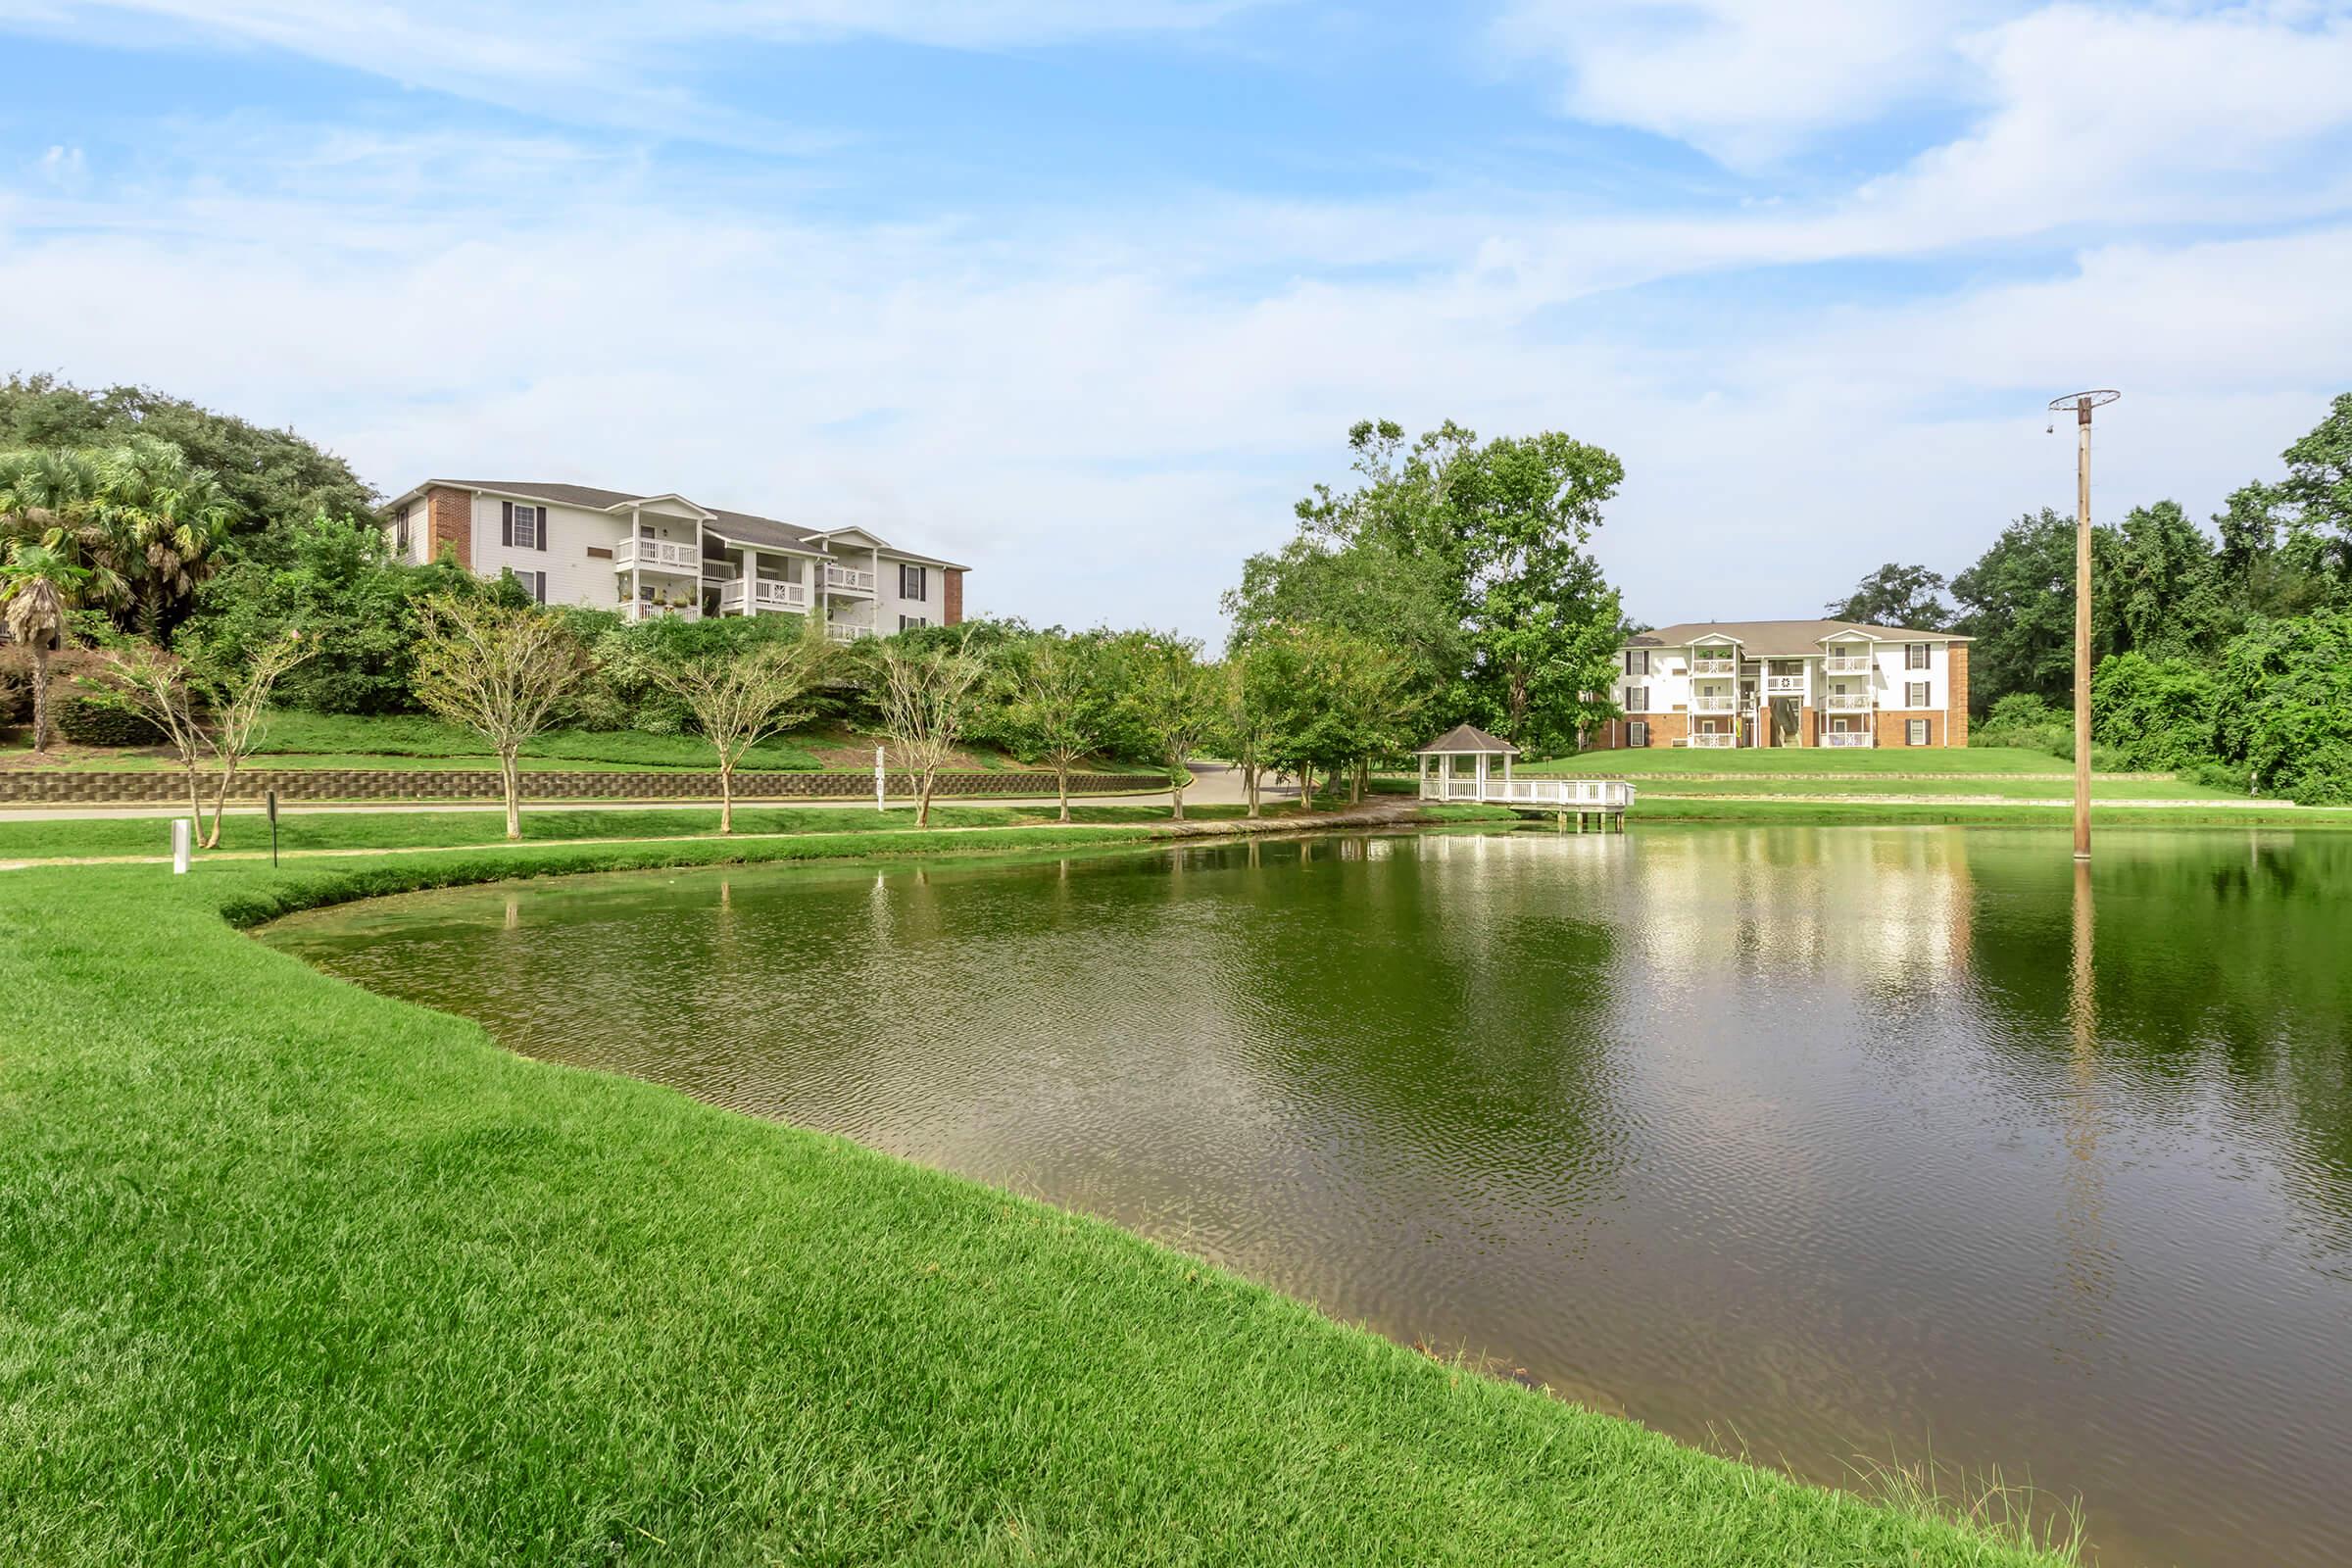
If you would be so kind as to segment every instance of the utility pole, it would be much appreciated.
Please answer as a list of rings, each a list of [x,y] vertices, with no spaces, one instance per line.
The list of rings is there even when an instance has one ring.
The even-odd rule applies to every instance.
[[[2110,388],[2080,393],[2055,400],[2048,406],[2053,414],[2070,408],[2077,413],[2079,439],[2078,475],[2078,524],[2076,557],[2074,858],[2082,862],[2090,858],[2091,694],[2091,565],[2092,556],[2090,469],[2092,410],[2116,401],[2122,394]]]

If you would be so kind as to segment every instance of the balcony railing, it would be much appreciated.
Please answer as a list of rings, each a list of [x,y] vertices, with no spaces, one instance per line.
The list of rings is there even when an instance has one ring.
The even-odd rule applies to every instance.
[[[1804,675],[1769,674],[1764,677],[1766,694],[1771,695],[1803,695],[1806,684]]]
[[[1732,694],[1716,694],[1700,693],[1693,696],[1690,705],[1693,710],[1704,712],[1731,712],[1735,710],[1737,700]]]
[[[700,606],[686,603],[653,603],[641,601],[622,605],[621,609],[625,619],[635,622],[666,617],[692,621],[702,618]]]
[[[825,627],[825,635],[829,641],[846,644],[875,635],[875,628],[868,624],[828,621]]]
[[[1825,694],[1821,701],[1822,708],[1831,711],[1868,711],[1874,707],[1874,700],[1870,693],[1833,693]]]
[[[828,564],[824,568],[826,589],[860,593],[871,595],[876,591],[875,572]]]
[[[1732,675],[1737,673],[1737,658],[1728,656],[1693,656],[1690,662],[1690,674],[1695,675]]]
[[[1689,736],[1688,743],[1689,747],[1704,749],[1731,749],[1736,746],[1737,736],[1728,733],[1718,734],[1699,733]]]
[[[808,598],[805,584],[774,579],[755,579],[750,582],[753,608],[758,611],[800,611],[806,608]],[[720,589],[719,605],[722,612],[743,613],[746,582],[739,580],[723,584]]]
[[[703,569],[700,546],[692,543],[637,538],[623,539],[614,550],[613,560],[616,570],[634,569],[699,576]]]
[[[1832,654],[1825,659],[1825,670],[1831,674],[1868,674],[1872,668],[1872,659],[1866,655],[1839,655]]]
[[[1545,778],[1502,778],[1492,774],[1482,783],[1474,777],[1457,777],[1447,780],[1433,774],[1420,780],[1419,795],[1422,799],[1624,809],[1636,794],[1634,785],[1620,780]]]
[[[1829,732],[1822,737],[1824,745],[1831,748],[1868,748],[1874,745],[1875,736],[1865,730],[1844,732]]]

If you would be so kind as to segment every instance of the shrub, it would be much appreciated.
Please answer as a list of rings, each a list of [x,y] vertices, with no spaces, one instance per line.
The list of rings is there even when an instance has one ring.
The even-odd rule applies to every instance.
[[[2306,616],[2278,619],[2258,618],[2225,650],[2219,679],[2218,729],[2222,753],[2228,759],[2244,761],[2262,788],[2307,805],[2352,800],[2352,611],[2322,611]]]
[[[145,747],[163,744],[168,738],[158,726],[140,714],[110,707],[78,695],[63,695],[53,705],[53,718],[59,734],[66,740],[80,745],[106,747]]]
[[[2135,651],[2107,658],[2096,668],[2092,681],[2093,738],[2099,746],[2113,749],[2128,768],[2153,770],[2190,770],[2217,756],[2217,693],[2207,664],[2184,660],[2152,661]]]

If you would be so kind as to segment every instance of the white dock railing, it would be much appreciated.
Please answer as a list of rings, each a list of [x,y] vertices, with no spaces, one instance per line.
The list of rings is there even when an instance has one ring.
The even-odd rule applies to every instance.
[[[1622,780],[1544,777],[1504,779],[1491,776],[1485,780],[1457,777],[1448,781],[1434,776],[1421,781],[1420,799],[1488,804],[1522,805],[1549,808],[1622,811],[1634,799],[1634,785]]]

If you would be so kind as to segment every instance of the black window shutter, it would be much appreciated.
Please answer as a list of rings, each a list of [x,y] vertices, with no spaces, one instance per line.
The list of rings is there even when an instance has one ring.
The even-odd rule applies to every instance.
[[[502,502],[502,544],[511,547],[514,542],[514,502]]]
[[[548,548],[548,520],[543,505],[535,510],[537,548],[544,553]]]

